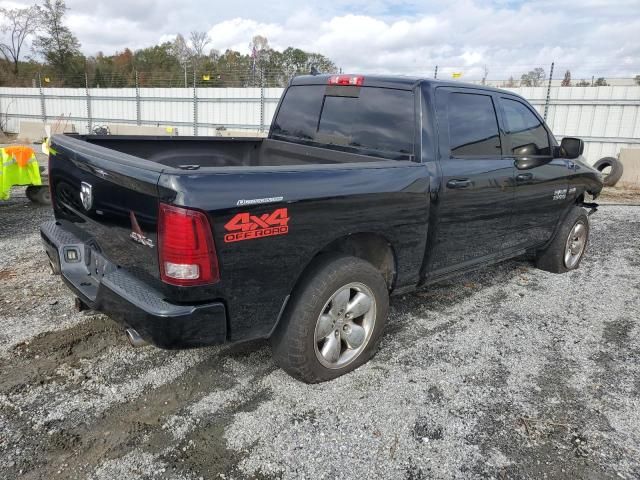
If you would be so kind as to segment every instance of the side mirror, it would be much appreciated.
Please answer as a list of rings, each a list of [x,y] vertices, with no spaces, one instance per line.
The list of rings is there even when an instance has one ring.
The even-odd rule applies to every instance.
[[[583,153],[584,149],[584,143],[582,139],[571,137],[564,137],[561,142],[560,149],[560,153],[561,157],[569,159],[574,159],[579,157]]]

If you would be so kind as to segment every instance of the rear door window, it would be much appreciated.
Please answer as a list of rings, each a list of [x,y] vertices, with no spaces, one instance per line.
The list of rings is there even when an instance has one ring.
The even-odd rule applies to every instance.
[[[542,123],[538,118],[528,107],[519,101],[503,97],[501,101],[505,119],[507,134],[510,140],[512,153],[515,155],[550,155],[550,148],[549,139],[547,131]]]
[[[478,156],[501,156],[501,145],[498,124],[495,109],[491,96],[482,94],[453,92],[449,94],[447,109],[448,116],[450,155],[455,157]]]
[[[322,85],[294,86],[288,89],[273,126],[272,136],[318,144],[331,148],[385,158],[400,159],[411,159],[414,152],[414,130],[416,121],[413,91],[368,87],[346,90],[347,87],[327,87]]]

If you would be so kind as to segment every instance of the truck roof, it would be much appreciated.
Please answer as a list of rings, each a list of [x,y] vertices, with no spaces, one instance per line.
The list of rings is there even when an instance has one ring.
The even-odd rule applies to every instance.
[[[505,90],[487,86],[456,81],[442,80],[425,77],[394,75],[366,74],[358,73],[356,74],[340,74],[348,77],[355,76],[360,76],[364,77],[364,85],[367,86],[392,88],[401,89],[412,89],[416,84],[425,83],[435,86],[465,87],[496,92],[507,92],[513,95],[520,96],[512,92]],[[320,85],[327,84],[330,77],[335,76],[330,74],[321,74],[317,75],[308,75],[296,76],[291,80],[290,85]]]

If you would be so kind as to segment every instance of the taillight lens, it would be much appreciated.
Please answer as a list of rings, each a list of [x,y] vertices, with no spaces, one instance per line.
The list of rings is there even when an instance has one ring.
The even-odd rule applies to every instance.
[[[218,262],[212,232],[207,216],[202,212],[161,203],[159,208],[158,229],[158,240],[160,271],[162,281],[169,284],[181,286],[191,286],[215,283],[220,280]]]
[[[334,75],[328,78],[328,85],[347,86],[362,86],[364,81],[364,76],[348,75]]]

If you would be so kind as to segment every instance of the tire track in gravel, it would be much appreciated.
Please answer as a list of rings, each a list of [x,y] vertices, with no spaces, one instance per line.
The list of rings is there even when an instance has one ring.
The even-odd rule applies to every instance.
[[[89,404],[82,405],[82,417],[67,415],[43,422],[40,428],[34,428],[33,418],[24,418],[34,397],[25,390],[46,382],[55,386],[55,390],[76,397],[84,379],[74,376],[70,379],[59,375],[60,365],[72,370],[83,364],[100,358],[99,353],[113,347],[121,338],[118,328],[102,317],[73,328],[41,335],[29,342],[16,346],[16,358],[4,366],[8,374],[3,376],[0,385],[0,413],[9,418],[13,430],[20,432],[22,455],[12,461],[6,474],[28,479],[83,478],[94,473],[103,463],[123,457],[135,449],[143,459],[157,464],[149,469],[169,478],[180,471],[202,474],[233,473],[239,453],[226,450],[225,441],[221,433],[236,412],[249,410],[269,395],[264,389],[254,389],[255,377],[259,378],[275,368],[262,345],[255,343],[223,348],[201,349],[203,359],[186,368],[180,375],[126,398],[118,398],[102,411]],[[219,413],[201,408],[197,415],[189,415],[190,409],[205,397],[233,390],[232,401],[221,406]],[[259,357],[246,381],[242,383],[229,364],[253,356]],[[193,422],[177,439],[170,428],[165,427],[168,418],[184,415],[184,420]],[[29,383],[19,383],[20,371],[25,365],[24,373]],[[166,463],[173,466],[160,473],[158,466]],[[145,371],[154,368],[154,364],[145,366]],[[212,445],[216,448],[212,453],[207,448]]]

